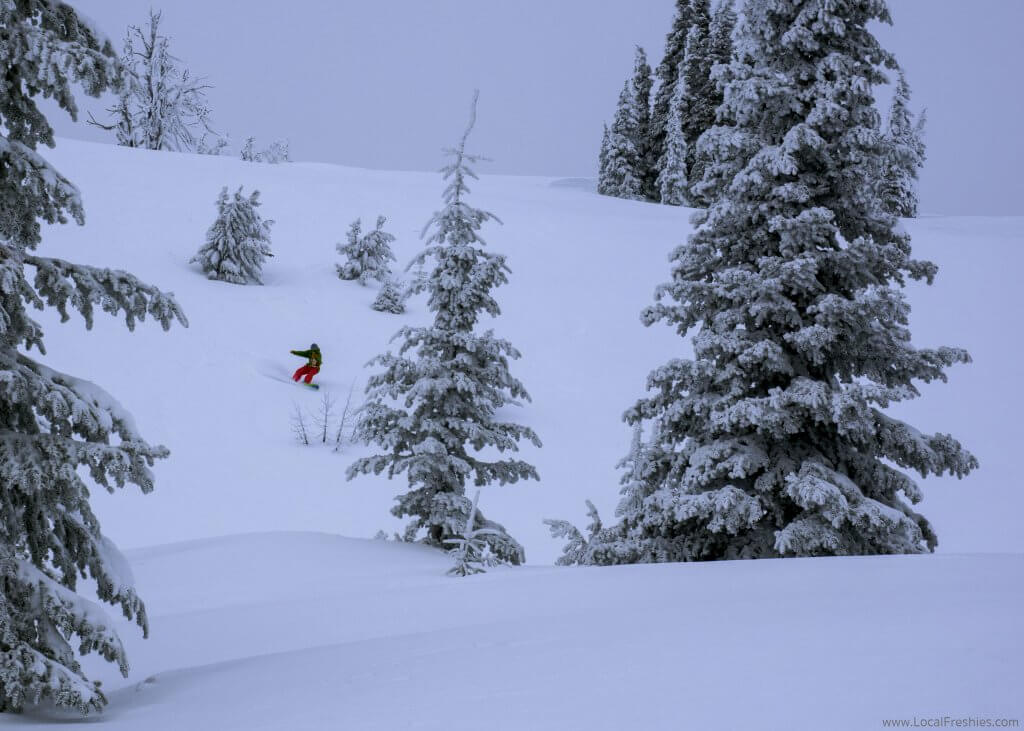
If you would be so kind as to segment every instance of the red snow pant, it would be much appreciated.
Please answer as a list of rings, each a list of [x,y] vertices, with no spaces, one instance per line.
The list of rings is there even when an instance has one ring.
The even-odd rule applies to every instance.
[[[314,375],[319,374],[320,368],[308,364],[297,369],[293,375],[293,380],[297,382],[305,375],[305,383],[310,384]]]

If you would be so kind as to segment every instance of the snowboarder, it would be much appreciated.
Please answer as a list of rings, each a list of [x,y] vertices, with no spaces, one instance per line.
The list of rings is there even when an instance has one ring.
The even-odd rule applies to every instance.
[[[308,350],[301,351],[295,350],[290,351],[291,354],[309,359],[307,364],[296,370],[292,378],[296,383],[304,376],[304,382],[308,385],[312,385],[312,377],[319,373],[322,362],[322,358],[320,350],[317,344],[313,343]]]

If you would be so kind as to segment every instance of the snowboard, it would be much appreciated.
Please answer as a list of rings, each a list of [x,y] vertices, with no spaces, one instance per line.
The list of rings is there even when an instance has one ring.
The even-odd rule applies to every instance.
[[[307,384],[303,382],[298,382],[303,386],[314,390],[318,390],[320,387],[320,385],[315,383]]]

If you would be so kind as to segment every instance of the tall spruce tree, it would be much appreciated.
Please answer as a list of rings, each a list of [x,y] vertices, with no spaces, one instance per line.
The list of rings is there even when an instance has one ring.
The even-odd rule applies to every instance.
[[[639,200],[644,199],[644,175],[642,169],[641,156],[636,143],[639,127],[631,84],[626,81],[620,94],[615,118],[609,134],[608,145],[605,161],[604,194],[615,197]]]
[[[724,100],[723,88],[716,80],[714,70],[715,66],[728,64],[732,56],[732,36],[737,20],[737,15],[732,0],[723,0],[712,15],[709,31],[708,49],[710,66],[708,86],[709,104],[713,112],[711,119],[711,127],[718,121],[714,115]]]
[[[682,119],[684,135],[687,146],[687,167],[690,180],[700,180],[703,176],[704,160],[697,155],[697,142],[701,135],[713,125],[715,120],[715,85],[710,77],[712,62],[710,39],[711,18],[709,0],[692,0],[692,22],[686,41],[680,78],[686,81],[686,109]],[[699,198],[695,191],[691,191],[690,198]],[[699,200],[702,205],[706,202]]]
[[[689,190],[687,170],[687,148],[683,128],[683,118],[685,114],[687,99],[685,79],[680,78],[676,84],[676,91],[671,100],[669,120],[667,126],[665,152],[659,166],[660,171],[657,180],[660,201],[665,204],[674,205],[689,205]]]
[[[652,148],[651,155],[656,160],[663,159],[665,152],[667,129],[671,100],[675,90],[676,81],[679,77],[679,66],[684,56],[686,40],[692,21],[691,0],[676,0],[675,9],[672,26],[666,37],[666,43],[663,57],[655,72],[658,82],[652,107],[650,140]]]
[[[709,31],[709,39],[708,43],[710,67],[708,84],[706,88],[708,109],[713,109],[712,126],[703,131],[691,148],[694,164],[689,180],[691,197],[702,205],[709,205],[720,192],[721,185],[727,182],[728,178],[705,181],[705,172],[713,153],[714,141],[707,139],[707,135],[717,135],[718,141],[728,143],[728,132],[721,127],[728,123],[717,118],[717,112],[724,99],[722,85],[715,76],[714,69],[716,65],[725,65],[729,63],[732,55],[732,36],[737,20],[737,16],[732,0],[723,0],[712,15]]]
[[[599,155],[597,193],[605,195],[609,195],[608,160],[610,148],[610,132],[606,122],[603,126],[602,138]]]
[[[911,258],[910,241],[865,185],[887,151],[880,137],[871,86],[884,82],[883,68],[896,66],[867,28],[871,21],[892,22],[884,0],[747,0],[736,38],[740,45],[725,75],[723,117],[731,123],[729,145],[718,146],[710,177],[732,175],[731,183],[707,211],[696,216],[697,231],[673,255],[672,280],[658,289],[658,302],[644,311],[644,323],[666,322],[682,334],[698,327],[692,342],[695,359],[674,359],[649,374],[649,393],[625,414],[628,423],[650,423],[651,436],[636,480],[631,475],[603,561],[690,560],[784,556],[911,553],[933,550],[938,541],[928,521],[910,507],[923,497],[919,485],[903,470],[962,477],[978,466],[976,459],[948,434],[926,434],[884,412],[890,404],[919,396],[916,383],[944,380],[946,367],[971,360],[960,348],[921,349],[912,346],[903,287],[907,278],[933,281],[936,265]]]
[[[384,369],[369,378],[366,402],[359,412],[358,433],[363,441],[378,445],[384,452],[357,460],[347,471],[348,480],[362,473],[407,474],[410,489],[398,497],[393,515],[412,518],[405,535],[409,541],[419,537],[436,547],[471,530],[486,529],[485,540],[496,557],[517,565],[525,559],[524,551],[502,526],[485,519],[477,510],[473,526],[467,526],[473,505],[465,495],[467,479],[477,486],[538,478],[534,466],[514,458],[490,460],[488,452],[516,452],[521,438],[540,446],[540,441],[530,428],[496,419],[498,409],[530,399],[522,384],[509,373],[509,360],[521,356],[509,342],[495,338],[493,331],[477,331],[481,315],[498,316],[501,311],[490,290],[507,282],[508,268],[504,256],[485,251],[479,231],[484,223],[495,218],[491,213],[469,206],[467,178],[476,177],[469,166],[481,158],[465,153],[466,140],[475,123],[477,99],[474,95],[470,123],[456,148],[446,152],[453,160],[442,170],[448,185],[444,194],[445,207],[432,217],[425,232],[427,245],[412,264],[432,258],[437,264],[422,287],[429,293],[429,309],[436,314],[431,327],[403,327],[395,336],[403,341],[398,354],[386,353],[370,362]]]
[[[732,34],[737,21],[737,16],[732,0],[722,0],[712,15],[709,28],[709,57],[711,66],[718,64],[729,64],[732,53]],[[724,98],[722,91],[717,84],[712,84],[712,103],[715,110],[720,105]]]
[[[918,171],[924,164],[923,123],[923,113],[917,125],[913,122],[910,110],[910,88],[902,69],[898,74],[898,80],[890,109],[883,139],[887,147],[887,153],[881,163],[879,181],[882,204],[888,212],[901,217],[916,217],[918,203],[916,190]]]
[[[102,531],[90,507],[86,471],[92,482],[111,492],[130,483],[148,493],[153,487],[152,463],[169,453],[164,447],[148,445],[137,431],[129,414],[97,386],[51,369],[28,357],[32,347],[45,354],[42,327],[28,316],[27,307],[55,307],[66,320],[69,306],[79,311],[91,328],[96,305],[111,314],[123,313],[129,329],[149,314],[167,329],[174,319],[186,322],[175,300],[122,271],[99,269],[34,254],[41,242],[41,223],[85,222],[79,190],[37,151],[39,144],[54,147],[53,129],[36,104],[37,97],[51,98],[74,119],[78,116],[71,85],[78,83],[91,97],[119,87],[122,72],[111,44],[69,5],[48,0],[0,1],[0,63],[7,82],[0,86],[0,503],[0,711],[17,711],[44,698],[84,713],[101,709],[107,701],[97,682],[87,679],[77,655],[95,652],[128,674],[126,653],[102,606],[75,593],[80,579],[93,580],[99,600],[116,606],[148,634],[145,607],[133,588],[126,562]]]
[[[636,46],[633,78],[631,83],[632,99],[636,124],[634,143],[637,151],[638,171],[643,181],[643,193],[646,198],[657,198],[658,160],[656,156],[651,135],[651,93],[653,82],[650,66],[647,61],[646,54],[642,47]]]

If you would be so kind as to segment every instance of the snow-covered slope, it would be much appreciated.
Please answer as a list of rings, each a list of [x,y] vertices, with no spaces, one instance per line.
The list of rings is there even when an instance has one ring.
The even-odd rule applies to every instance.
[[[353,218],[386,214],[403,264],[418,249],[420,229],[441,201],[437,175],[360,170],[313,164],[265,165],[62,141],[51,159],[83,189],[88,225],[49,228],[42,251],[48,255],[121,268],[176,294],[192,325],[165,333],[146,323],[131,335],[118,322],[99,318],[93,333],[45,311],[49,365],[106,387],[133,415],[147,439],[168,445],[173,455],[159,464],[153,495],[96,493],[94,504],[107,534],[128,552],[153,622],[149,641],[123,626],[134,673],[126,683],[101,662],[88,665],[114,694],[104,725],[129,729],[496,728],[876,728],[884,717],[939,715],[1012,716],[1023,641],[1018,617],[1024,582],[1017,457],[1021,408],[1015,338],[1020,306],[1016,276],[1024,267],[1024,219],[925,217],[908,223],[917,253],[942,267],[936,286],[910,288],[916,342],[966,346],[977,360],[897,412],[923,430],[951,432],[977,453],[983,467],[966,481],[929,479],[921,511],[934,521],[944,555],[578,569],[547,568],[560,551],[541,522],[546,516],[583,520],[583,499],[590,496],[609,520],[616,504],[619,461],[630,441],[619,415],[641,392],[649,369],[689,348],[668,328],[643,329],[637,314],[668,274],[667,253],[689,233],[688,210],[598,197],[576,181],[486,176],[474,184],[473,202],[505,220],[487,231],[490,246],[510,256],[511,284],[496,293],[505,313],[493,326],[524,353],[513,369],[534,398],[512,416],[537,430],[545,447],[523,451],[541,472],[541,483],[486,488],[480,506],[524,543],[531,566],[460,580],[445,578],[445,557],[422,547],[362,539],[401,525],[387,513],[399,484],[380,478],[343,479],[359,448],[296,445],[288,422],[295,405],[312,412],[328,390],[342,403],[353,382],[359,402],[367,360],[383,350],[398,327],[428,318],[421,299],[401,318],[369,309],[376,290],[336,279],[334,247]],[[188,261],[202,242],[221,186],[260,188],[264,214],[277,220],[263,287],[208,282]],[[283,381],[300,362],[287,351],[319,342],[325,359],[320,395]],[[48,721],[42,711],[0,724]]]
[[[386,214],[401,267],[420,249],[419,232],[439,203],[442,184],[439,175],[352,169],[320,164],[260,165],[229,159],[160,153],[62,140],[51,158],[83,191],[88,225],[51,227],[42,251],[76,261],[122,267],[177,295],[192,325],[165,333],[150,324],[128,333],[121,323],[100,316],[91,334],[76,321],[60,325],[54,312],[45,312],[49,365],[105,386],[132,412],[147,439],[169,446],[173,456],[157,465],[157,490],[151,495],[95,496],[104,529],[122,548],[248,531],[315,530],[362,538],[401,527],[388,513],[398,484],[379,477],[345,482],[344,471],[358,452],[296,446],[288,422],[295,403],[314,410],[321,396],[279,381],[302,363],[287,351],[319,342],[326,364],[318,380],[342,403],[352,383],[359,401],[370,358],[383,351],[399,326],[428,319],[422,297],[401,318],[369,309],[377,289],[337,280],[335,244],[358,215],[370,226],[378,213]],[[540,521],[547,516],[585,521],[583,500],[589,496],[610,520],[619,494],[616,463],[628,451],[630,434],[620,415],[642,393],[649,370],[690,348],[667,327],[642,327],[638,313],[669,273],[667,255],[690,231],[686,209],[607,198],[546,178],[485,176],[473,185],[472,201],[504,219],[484,229],[490,247],[509,256],[511,283],[495,292],[504,312],[494,327],[524,353],[512,367],[534,399],[511,416],[535,428],[545,447],[522,452],[539,470],[541,482],[484,489],[480,507],[524,543],[530,563],[551,563],[560,550]],[[1024,506],[1016,455],[1023,401],[1018,384],[1018,272],[1024,270],[1024,218],[924,218],[908,222],[917,255],[933,259],[942,267],[935,286],[912,285],[913,326],[917,343],[967,346],[977,362],[952,369],[950,383],[924,386],[924,398],[897,411],[921,430],[951,432],[977,453],[983,467],[966,481],[929,479],[921,510],[935,523],[942,551],[1024,550],[1017,517]],[[265,287],[209,282],[190,261],[215,215],[214,201],[222,185],[260,189],[263,215],[274,219],[273,257],[265,268]]]
[[[1024,557],[1015,555],[810,559],[572,569],[533,567],[499,570],[460,581],[443,576],[445,557],[419,546],[307,533],[267,533],[196,541],[128,552],[151,611],[152,638],[143,641],[134,627],[121,623],[135,670],[129,685],[104,672],[117,690],[100,726],[111,729],[196,730],[430,729],[515,731],[549,729],[859,729],[880,727],[883,718],[959,715],[1014,717],[1024,641],[1018,625]],[[64,715],[37,711],[19,721],[56,722]]]

